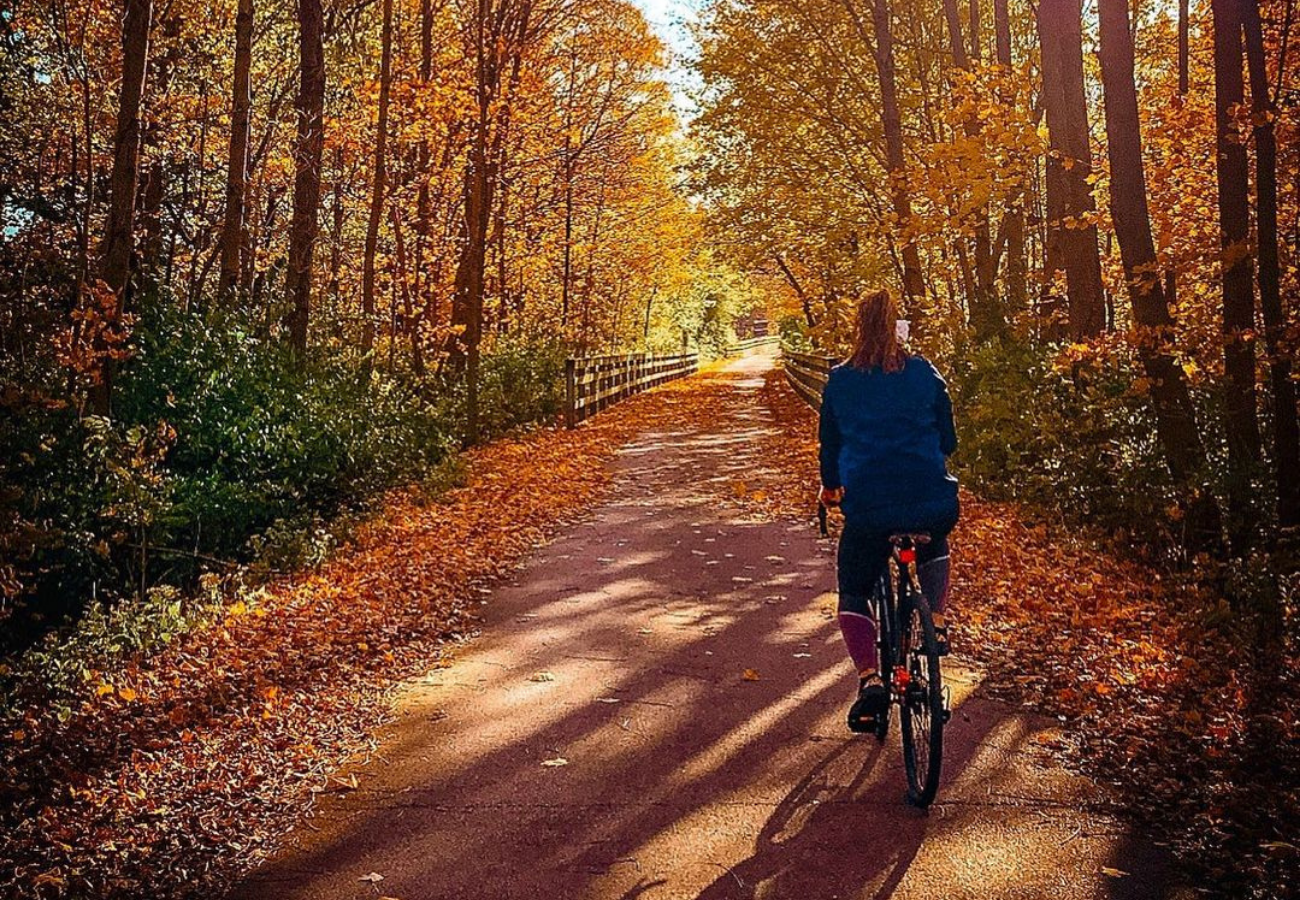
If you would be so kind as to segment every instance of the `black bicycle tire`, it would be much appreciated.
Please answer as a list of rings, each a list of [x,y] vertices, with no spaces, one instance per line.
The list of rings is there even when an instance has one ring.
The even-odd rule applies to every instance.
[[[922,781],[917,770],[915,738],[909,704],[905,702],[900,706],[900,728],[908,787],[908,800],[915,806],[926,808],[932,803],[937,793],[941,773],[944,723],[944,705],[941,666],[937,639],[929,604],[923,594],[913,593],[907,598],[908,608],[900,610],[900,618],[911,630],[913,613],[917,614],[921,625],[928,686],[926,700],[930,719],[928,765]],[[909,659],[902,663],[910,671]]]
[[[892,677],[898,646],[897,635],[894,620],[890,614],[893,606],[892,586],[887,579],[883,579],[878,589],[876,614],[879,632],[879,663],[883,684],[888,697],[892,697]],[[880,743],[884,743],[888,736],[892,703],[888,703],[879,716],[874,734]]]

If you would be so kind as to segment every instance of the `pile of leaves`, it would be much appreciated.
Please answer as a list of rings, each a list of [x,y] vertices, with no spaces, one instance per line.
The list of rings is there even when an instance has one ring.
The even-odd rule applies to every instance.
[[[211,897],[238,872],[264,856],[316,793],[342,787],[329,776],[344,759],[366,748],[394,683],[433,667],[474,630],[481,589],[584,510],[610,480],[605,463],[629,436],[648,427],[679,427],[715,414],[727,391],[725,381],[705,376],[675,383],[630,400],[574,431],[544,430],[484,446],[469,453],[466,482],[434,498],[415,488],[391,494],[380,515],[359,527],[354,541],[317,569],[230,603],[211,625],[185,635],[160,652],[139,655],[111,671],[92,672],[69,707],[33,691],[0,721],[0,765],[7,775],[0,789],[0,895],[7,897]]]
[[[1030,518],[1021,507],[984,501],[964,491],[962,519],[953,537],[955,641],[958,653],[974,658],[987,672],[982,691],[1059,719],[1064,724],[1052,742],[1068,765],[1115,788],[1134,814],[1168,842],[1201,884],[1226,897],[1272,897],[1277,886],[1300,880],[1300,667],[1294,645],[1282,648],[1283,657],[1266,666],[1250,621],[1224,601],[1213,580],[1160,571],[1127,558],[1094,537]],[[763,499],[770,510],[806,518],[817,471],[816,414],[796,396],[778,371],[770,374],[762,398],[780,426],[762,455],[772,463]]]

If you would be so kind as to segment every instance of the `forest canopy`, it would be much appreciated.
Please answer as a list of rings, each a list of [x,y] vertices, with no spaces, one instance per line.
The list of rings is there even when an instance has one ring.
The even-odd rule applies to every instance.
[[[250,558],[265,533],[309,534],[314,521],[436,467],[455,447],[556,416],[565,355],[718,349],[734,338],[731,321],[756,303],[740,274],[706,246],[700,207],[681,186],[684,149],[665,74],[666,50],[637,7],[625,0],[392,0],[283,4],[197,0],[16,0],[0,10],[0,373],[2,608],[33,602],[47,614],[191,579],[215,560]]]
[[[1080,521],[1119,528],[1192,554],[1229,545],[1241,553],[1300,523],[1300,460],[1293,361],[1300,233],[1298,72],[1292,0],[1157,3],[1063,0],[718,0],[707,5],[700,27],[701,113],[694,123],[696,187],[707,200],[708,227],[786,312],[787,326],[830,353],[846,350],[855,299],[865,288],[885,282],[900,296],[920,345],[954,380],[967,480],[994,494],[1037,500]]]

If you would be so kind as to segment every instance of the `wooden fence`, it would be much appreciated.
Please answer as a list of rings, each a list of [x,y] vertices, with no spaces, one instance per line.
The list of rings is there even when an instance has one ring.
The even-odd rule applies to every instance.
[[[776,350],[779,346],[780,337],[776,336],[762,336],[739,341],[725,348],[724,356],[728,358],[742,357],[761,354],[769,350]]]
[[[784,368],[787,379],[796,392],[815,409],[820,409],[821,396],[831,369],[837,362],[836,358],[820,354],[804,353],[782,348],[781,352],[785,363]]]
[[[643,354],[613,355],[568,359],[566,363],[566,425],[571,428],[593,415],[630,396],[671,380],[695,373],[698,369],[698,353],[667,356],[658,356]]]

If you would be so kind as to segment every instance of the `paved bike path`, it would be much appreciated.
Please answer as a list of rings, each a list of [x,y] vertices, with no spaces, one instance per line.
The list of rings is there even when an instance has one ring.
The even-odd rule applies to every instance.
[[[833,617],[833,549],[807,524],[756,522],[716,498],[763,463],[758,435],[772,426],[756,396],[771,361],[759,356],[730,366],[745,412],[709,427],[645,433],[623,449],[617,462],[618,488],[591,517],[536,554],[513,582],[496,589],[485,608],[484,633],[449,665],[407,686],[375,759],[352,769],[359,789],[326,796],[280,856],[235,891],[240,898],[395,898],[403,900],[562,898],[569,900],[928,898],[1173,898],[1165,856],[1111,813],[1095,786],[1058,768],[1040,744],[1054,722],[973,695],[979,676],[954,657],[945,664],[954,702],[939,800],[927,816],[906,807],[897,728],[885,745],[847,733],[841,721],[853,686]]]

